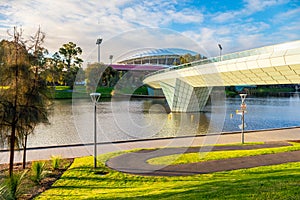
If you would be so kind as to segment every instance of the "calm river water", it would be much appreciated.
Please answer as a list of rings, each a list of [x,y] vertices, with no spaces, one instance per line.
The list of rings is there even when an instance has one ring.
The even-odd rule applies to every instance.
[[[170,114],[165,111],[166,103],[165,99],[137,99],[100,102],[97,107],[97,135],[99,142],[121,141],[148,138],[183,136],[184,135],[199,135],[209,133],[213,131],[239,131],[239,126],[241,123],[241,116],[236,114],[234,110],[239,109],[241,101],[239,97],[237,98],[227,98],[223,103],[221,111],[214,113],[209,111],[201,114],[195,113],[174,113]],[[66,100],[59,100],[55,102],[50,120],[51,125],[41,125],[37,127],[35,133],[29,137],[28,144],[31,147],[56,145],[86,143],[93,142],[93,106],[90,100],[84,100]],[[277,97],[259,98],[250,97],[246,99],[247,107],[247,112],[245,116],[246,130],[268,129],[285,127],[300,126],[300,100],[299,95],[294,94],[289,97],[281,98]]]

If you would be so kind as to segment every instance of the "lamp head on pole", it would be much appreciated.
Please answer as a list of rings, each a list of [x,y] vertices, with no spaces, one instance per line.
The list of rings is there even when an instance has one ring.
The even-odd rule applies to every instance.
[[[114,55],[110,55],[109,58],[111,63],[109,64],[112,64],[113,56]]]
[[[223,49],[221,45],[222,44],[218,44],[220,50],[222,50]]]
[[[240,94],[240,96],[241,98],[243,104],[246,98],[247,94]]]
[[[102,93],[90,93],[90,96],[93,103],[97,103],[100,98],[101,94]]]
[[[103,38],[101,36],[96,40],[96,44],[99,45],[102,43]]]

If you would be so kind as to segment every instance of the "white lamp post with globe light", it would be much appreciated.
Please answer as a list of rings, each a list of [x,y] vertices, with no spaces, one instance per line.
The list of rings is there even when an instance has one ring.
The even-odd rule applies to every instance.
[[[244,144],[244,136],[245,122],[244,117],[246,110],[246,106],[245,101],[247,94],[240,94],[240,95],[242,102],[241,107],[242,121],[241,128],[242,132],[241,130],[242,138],[242,144]]]
[[[244,117],[246,112],[248,111],[246,111],[247,105],[246,106],[245,101],[247,94],[240,94],[240,95],[242,102],[240,108],[241,106],[241,110],[236,110],[236,114],[242,115],[241,116],[242,123],[243,124],[239,125],[239,127],[241,130],[241,136],[242,144],[244,144],[244,130],[246,126]]]
[[[91,93],[90,95],[91,99],[94,104],[94,168],[97,168],[97,124],[96,115],[97,107],[97,103],[100,98],[101,94],[99,93]]]

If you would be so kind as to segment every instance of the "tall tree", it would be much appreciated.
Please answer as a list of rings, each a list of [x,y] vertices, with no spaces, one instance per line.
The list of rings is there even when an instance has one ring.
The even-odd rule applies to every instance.
[[[59,49],[59,53],[64,56],[64,60],[63,60],[66,65],[67,69],[70,69],[71,65],[80,67],[83,60],[77,56],[82,54],[82,49],[75,44],[76,43],[70,42],[66,44],[65,44]]]
[[[27,143],[27,138],[29,134],[33,133],[34,129],[39,122],[48,123],[47,114],[47,108],[49,101],[45,94],[46,88],[46,82],[45,77],[41,77],[41,75],[46,69],[45,65],[46,61],[44,54],[48,54],[47,49],[43,47],[45,37],[45,33],[41,31],[40,26],[37,31],[33,37],[32,35],[27,43],[27,50],[29,53],[30,63],[33,74],[31,82],[28,84],[29,88],[27,92],[26,102],[25,106],[27,110],[31,111],[33,112],[28,112],[26,116],[22,118],[20,128],[23,130],[19,130],[20,134],[20,137],[24,137],[21,143],[23,147],[23,168],[25,168],[26,159]],[[35,111],[38,110],[38,112]]]
[[[35,64],[31,65],[31,60],[33,64],[39,62],[31,58],[36,56],[38,52],[34,53],[37,47],[29,53],[22,38],[22,31],[15,28],[12,34],[13,40],[11,41],[1,41],[0,50],[2,56],[1,59],[4,64],[2,69],[5,73],[1,74],[0,104],[0,127],[2,138],[7,138],[10,152],[9,167],[9,173],[12,177],[13,170],[15,147],[24,141],[24,137],[33,132],[35,126],[39,123],[44,123],[48,122],[47,118],[48,114],[47,109],[48,102],[45,95],[43,95],[43,91],[45,89],[45,82],[38,77],[39,71]]]
[[[78,70],[80,69],[83,62],[83,60],[78,56],[82,54],[82,49],[72,42],[70,42],[66,44],[63,44],[61,48],[59,49],[59,53],[62,58],[62,61],[64,66],[63,73],[65,85],[71,86],[72,87],[74,83]]]
[[[62,73],[64,66],[62,62],[61,58],[58,52],[55,52],[51,58],[46,58],[46,63],[45,61],[46,69],[44,72],[44,76],[46,77],[47,84],[50,85],[54,86],[58,84],[59,85],[65,84],[64,83]]]

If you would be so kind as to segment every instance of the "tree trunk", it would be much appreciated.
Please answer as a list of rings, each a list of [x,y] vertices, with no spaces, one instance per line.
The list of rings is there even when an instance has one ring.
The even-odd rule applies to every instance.
[[[26,167],[26,158],[27,144],[27,134],[25,134],[24,142],[23,151],[23,169],[27,168]]]
[[[15,137],[16,125],[14,124],[13,123],[11,131],[10,144],[10,155],[9,170],[9,176],[12,177],[13,173],[14,158],[15,146]]]

